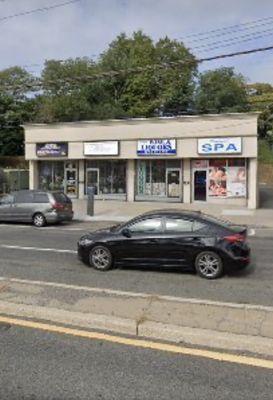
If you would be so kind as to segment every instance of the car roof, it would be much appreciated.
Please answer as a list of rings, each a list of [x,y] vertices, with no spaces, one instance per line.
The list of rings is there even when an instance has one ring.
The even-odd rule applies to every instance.
[[[184,210],[166,209],[162,209],[158,210],[155,210],[147,212],[139,216],[139,217],[154,216],[191,216],[195,217],[203,215],[202,214],[202,212],[197,210]]]

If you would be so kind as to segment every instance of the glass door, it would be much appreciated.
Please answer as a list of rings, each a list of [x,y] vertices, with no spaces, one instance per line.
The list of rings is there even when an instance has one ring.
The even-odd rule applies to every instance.
[[[167,196],[170,198],[181,198],[181,171],[182,170],[178,169],[167,168],[166,172],[167,192]]]
[[[207,170],[195,170],[194,173],[194,201],[206,201],[207,199]]]
[[[95,195],[98,195],[99,193],[99,168],[88,168],[86,172],[86,187],[95,187]]]
[[[65,180],[64,178],[65,183],[64,188],[65,194],[69,196],[69,197],[76,198],[78,195],[78,173],[77,164],[73,163],[66,163],[65,168]]]

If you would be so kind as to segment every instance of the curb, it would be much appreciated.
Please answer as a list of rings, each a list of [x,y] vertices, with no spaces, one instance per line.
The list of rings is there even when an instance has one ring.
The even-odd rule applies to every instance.
[[[220,332],[211,330],[191,328],[145,321],[138,324],[132,319],[119,318],[110,317],[105,315],[83,314],[55,309],[50,309],[50,313],[45,307],[36,307],[33,310],[33,306],[12,304],[5,302],[0,302],[0,313],[3,315],[24,318],[41,322],[55,323],[93,330],[99,330],[105,332],[134,336],[144,339],[150,339],[190,346],[228,351],[262,355],[268,357],[273,357],[273,339],[247,335],[242,335]]]

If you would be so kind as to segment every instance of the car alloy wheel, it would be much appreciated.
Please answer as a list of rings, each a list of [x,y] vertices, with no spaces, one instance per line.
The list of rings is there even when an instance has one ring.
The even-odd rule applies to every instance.
[[[39,213],[37,214],[35,214],[33,218],[33,223],[35,227],[42,227],[46,224],[46,220],[44,216],[42,215],[44,214]]]
[[[195,265],[197,273],[202,277],[206,278],[207,279],[215,279],[219,277],[223,274],[223,263],[220,257],[217,253],[210,251],[206,251],[199,254],[196,259]]]
[[[104,246],[96,246],[91,250],[90,255],[90,263],[94,268],[98,270],[105,271],[110,269],[112,265],[112,256],[110,251]]]

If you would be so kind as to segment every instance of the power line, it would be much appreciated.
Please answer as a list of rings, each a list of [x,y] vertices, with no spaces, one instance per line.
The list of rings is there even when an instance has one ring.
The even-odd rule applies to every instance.
[[[225,39],[213,42],[210,42],[210,38],[228,35],[233,32],[236,33],[239,31],[252,30],[258,27],[266,26],[270,24],[273,20],[273,16],[263,18],[242,24],[232,25],[228,27],[218,29],[204,32],[189,34],[183,38],[181,37],[176,40],[183,39],[188,37],[208,34],[210,32],[221,32],[219,33],[211,34],[211,36],[202,37],[197,39],[189,40],[190,43],[206,41],[208,40],[209,42],[199,46],[187,46],[187,43],[183,43],[192,50],[198,50],[205,49],[199,53],[207,51],[214,50],[246,42],[259,39],[263,37],[270,36],[273,34],[272,28],[265,30],[252,32],[245,35],[233,36],[232,35],[229,39]],[[24,68],[42,67],[45,64],[32,63],[32,64],[21,66]],[[91,58],[95,58],[101,55],[100,53],[90,55]],[[56,60],[60,62],[64,62],[67,60]],[[236,27],[238,29],[231,29]],[[220,43],[224,44],[218,46]],[[7,1],[5,0],[0,0],[1,1]],[[73,0],[76,1],[81,1],[79,0]]]
[[[214,38],[219,37],[228,36],[234,33],[241,32],[243,32],[270,25],[272,25],[273,17],[268,17],[270,18],[268,22],[260,23],[258,23],[255,25],[247,27],[248,26],[235,29],[225,29],[222,31],[218,33],[212,34],[204,37],[200,37],[196,39],[192,39],[188,40],[187,39],[186,37],[182,37],[178,38],[183,40],[186,39],[187,43],[199,43],[201,42],[210,40]]]
[[[24,16],[32,14],[39,12],[44,12],[48,11],[62,7],[81,1],[82,0],[70,0],[65,2],[56,4],[51,6],[47,6],[30,10],[17,13],[6,16],[0,18],[0,22],[4,21],[18,17]]]
[[[273,35],[273,28],[271,27],[272,28],[265,30],[251,33],[244,35],[236,36],[229,39],[225,39],[217,41],[212,43],[204,44],[199,46],[193,47],[190,48],[193,50],[198,50],[203,49],[207,51],[217,49],[224,47],[228,47],[240,43],[244,43],[244,42],[256,40],[261,38]],[[217,45],[220,44],[219,46]]]
[[[244,23],[237,24],[211,30],[198,32],[196,33],[189,34],[179,38],[181,39],[185,39],[193,37],[198,37],[203,36],[208,34],[212,34],[220,32],[225,32],[228,30],[240,28],[243,26],[250,26],[255,25],[260,23],[260,22],[273,20],[273,17],[271,16],[267,17],[266,17],[251,21]]]
[[[97,80],[99,79],[114,78],[120,75],[124,75],[128,74],[139,73],[146,71],[150,71],[152,72],[157,69],[165,69],[177,67],[182,67],[186,65],[195,65],[216,60],[229,58],[263,52],[269,51],[273,51],[273,45],[271,46],[263,47],[247,50],[229,53],[208,57],[196,59],[194,58],[181,60],[179,61],[168,62],[140,67],[131,68],[119,70],[112,70],[98,73],[90,75],[86,75],[62,78],[61,80],[55,81],[48,81],[46,85],[56,85],[56,83],[61,84],[71,85],[71,83],[77,84],[78,83],[85,83],[89,81]],[[18,90],[22,89],[26,90],[30,89],[41,90],[44,88],[44,82],[40,79],[36,79],[36,81],[28,83],[27,80],[23,83],[16,85],[2,85],[2,88],[8,90]]]

